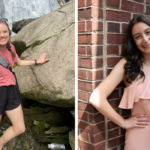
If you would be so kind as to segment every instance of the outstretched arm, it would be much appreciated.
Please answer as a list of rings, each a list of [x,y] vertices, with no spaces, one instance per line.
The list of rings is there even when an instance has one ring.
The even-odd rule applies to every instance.
[[[125,59],[121,59],[117,65],[116,65],[112,71],[102,82],[93,92],[91,95],[89,102],[99,111],[106,117],[118,125],[122,127],[128,128],[137,127],[145,127],[145,124],[146,126],[148,122],[148,118],[144,115],[140,115],[140,114],[135,116],[128,119],[126,124],[125,121],[122,116],[121,116],[113,109],[109,103],[108,104],[107,98],[112,92],[115,88],[124,78],[124,66],[126,62],[126,60]]]
[[[35,65],[35,61],[33,60],[22,60],[19,58],[17,62],[17,65],[22,66],[24,66]],[[49,60],[47,59],[46,58],[47,54],[45,53],[41,55],[37,61],[37,64],[42,64],[46,62],[47,61]]]

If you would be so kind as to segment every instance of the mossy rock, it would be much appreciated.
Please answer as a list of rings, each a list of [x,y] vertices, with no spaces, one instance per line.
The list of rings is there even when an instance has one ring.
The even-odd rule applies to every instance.
[[[31,45],[28,46],[32,48],[30,49],[32,49],[37,46],[42,44],[45,40],[38,40],[34,41]]]
[[[70,127],[65,126],[63,127],[53,127],[49,129],[49,130],[44,133],[47,134],[52,134],[55,133],[53,134],[58,133],[64,133],[70,130]]]
[[[45,122],[38,122],[40,123],[36,126],[32,127],[32,131],[37,134],[44,134],[45,130]]]
[[[26,44],[24,41],[14,41],[12,42],[11,42],[14,46],[19,57],[20,57],[23,52],[27,49]]]
[[[55,110],[55,108],[49,107],[45,108],[35,107],[30,107],[30,109],[23,109],[24,115],[29,115],[33,114],[31,115],[45,114],[53,110]]]

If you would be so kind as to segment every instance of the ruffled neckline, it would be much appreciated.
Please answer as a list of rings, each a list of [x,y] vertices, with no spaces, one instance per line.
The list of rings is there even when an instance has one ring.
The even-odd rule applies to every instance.
[[[149,95],[150,85],[150,74],[149,74],[145,76],[145,80],[143,82],[143,78],[138,80],[138,81],[132,84],[125,88],[124,87],[124,92],[121,100],[119,106],[119,108],[128,109],[132,109],[134,104],[134,102],[138,102],[141,99],[150,99],[150,93]]]

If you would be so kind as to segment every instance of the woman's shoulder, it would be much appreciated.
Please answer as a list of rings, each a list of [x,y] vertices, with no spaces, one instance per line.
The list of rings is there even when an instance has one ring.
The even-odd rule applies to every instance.
[[[123,58],[118,62],[122,65],[125,65],[127,61],[125,58]]]
[[[114,68],[114,70],[118,69],[116,70],[123,72],[125,71],[124,68],[124,67],[127,61],[125,58],[124,58],[120,59],[120,60],[116,65]]]

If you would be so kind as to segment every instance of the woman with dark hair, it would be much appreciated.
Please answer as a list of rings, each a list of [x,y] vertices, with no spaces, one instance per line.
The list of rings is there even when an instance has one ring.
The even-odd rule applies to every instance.
[[[9,141],[20,134],[24,133],[25,131],[25,127],[23,113],[20,96],[19,90],[16,85],[16,80],[14,75],[11,69],[13,68],[14,63],[18,63],[16,65],[23,66],[42,64],[49,60],[45,58],[47,54],[43,54],[38,58],[40,59],[32,61],[28,60],[20,60],[16,52],[14,47],[10,42],[10,40],[11,32],[7,23],[7,19],[1,18],[0,21],[0,60],[1,58],[0,65],[0,121],[5,111],[7,115],[12,123],[12,126],[8,128],[0,139],[0,150],[2,150],[3,146]],[[6,63],[7,61],[9,67],[5,67],[4,62]]]
[[[126,131],[125,150],[150,150],[150,141],[149,143],[150,136],[149,131],[150,133],[150,124],[149,126],[150,118],[150,60],[150,18],[143,15],[136,15],[130,22],[128,27],[126,36],[125,49],[126,53],[125,57],[120,60],[111,72],[92,93],[89,101],[92,105],[106,117],[121,127],[127,129]],[[126,88],[124,89],[124,93],[120,103],[119,107],[125,109],[131,109],[131,118],[125,119],[116,112],[110,105],[107,101],[107,98],[110,94],[122,80],[125,84]]]

